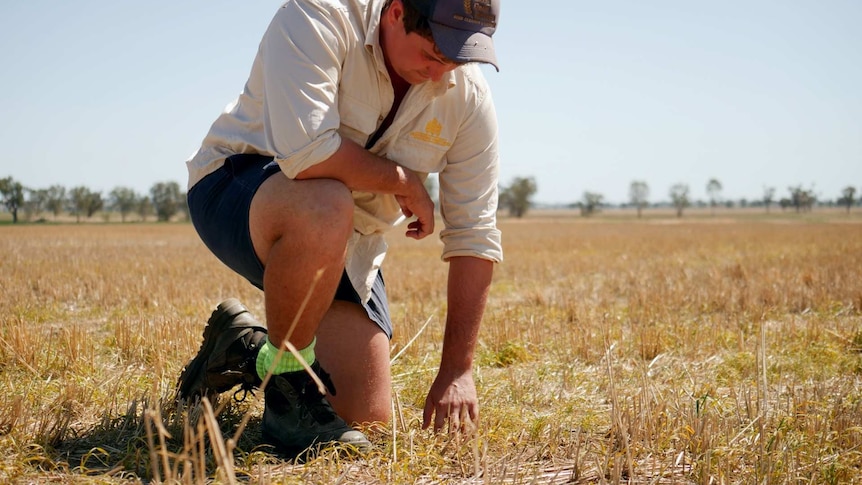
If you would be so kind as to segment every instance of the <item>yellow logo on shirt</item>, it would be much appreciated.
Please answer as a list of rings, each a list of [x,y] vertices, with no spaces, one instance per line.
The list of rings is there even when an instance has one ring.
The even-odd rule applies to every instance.
[[[415,131],[410,134],[414,139],[435,144],[441,146],[447,147],[451,146],[451,142],[441,137],[442,127],[441,123],[435,118],[434,118],[427,123],[426,123],[424,132]]]

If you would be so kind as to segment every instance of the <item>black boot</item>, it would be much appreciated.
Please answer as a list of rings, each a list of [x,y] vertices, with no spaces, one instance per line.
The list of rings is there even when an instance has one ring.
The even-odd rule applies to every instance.
[[[206,396],[211,400],[218,394],[239,385],[246,391],[259,387],[261,382],[256,370],[256,358],[265,341],[267,334],[266,328],[253,317],[247,308],[236,299],[231,298],[220,303],[209,319],[203,333],[203,341],[198,353],[186,366],[182,372],[177,385],[177,398],[183,400],[194,400]]]
[[[265,390],[265,405],[262,426],[264,440],[273,445],[280,451],[294,456],[311,447],[317,446],[348,445],[344,447],[361,453],[370,450],[371,444],[364,434],[350,427],[334,411],[324,395],[320,393],[316,384],[305,370],[272,376]],[[315,362],[311,367],[334,395],[335,391],[328,374]]]

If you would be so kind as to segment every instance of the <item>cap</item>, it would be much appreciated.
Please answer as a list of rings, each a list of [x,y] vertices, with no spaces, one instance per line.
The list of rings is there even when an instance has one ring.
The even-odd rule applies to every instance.
[[[492,37],[496,28],[499,12],[500,0],[406,0],[428,18],[434,41],[441,52],[449,59],[459,62],[480,62],[492,64],[499,72]]]

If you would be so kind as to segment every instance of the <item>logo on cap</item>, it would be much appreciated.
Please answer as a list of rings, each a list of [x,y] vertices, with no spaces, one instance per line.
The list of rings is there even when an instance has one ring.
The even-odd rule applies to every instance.
[[[452,15],[455,20],[482,25],[484,27],[496,27],[496,17],[492,9],[491,1],[487,0],[464,0],[463,7],[465,15],[456,14]]]

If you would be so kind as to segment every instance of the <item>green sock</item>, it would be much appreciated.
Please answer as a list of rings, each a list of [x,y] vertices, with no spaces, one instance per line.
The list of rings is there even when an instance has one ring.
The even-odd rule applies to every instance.
[[[271,344],[268,339],[260,350],[256,360],[256,370],[259,377],[263,379],[274,362],[279,351],[277,347]],[[303,366],[294,356],[290,351],[285,350],[273,371],[273,375],[275,375],[302,370]],[[298,351],[308,365],[315,363],[315,354],[314,349],[316,342],[316,336],[309,346]]]

